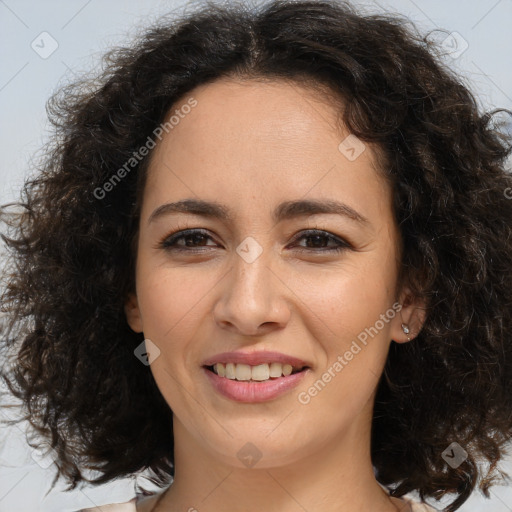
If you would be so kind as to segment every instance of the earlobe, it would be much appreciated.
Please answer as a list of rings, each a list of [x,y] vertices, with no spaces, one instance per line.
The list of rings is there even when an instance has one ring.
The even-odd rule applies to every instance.
[[[130,327],[134,332],[141,333],[143,332],[142,321],[139,308],[138,303],[137,297],[135,293],[130,293],[127,297],[124,307],[127,322]]]
[[[404,292],[401,298],[403,300],[399,303],[403,306],[394,320],[392,328],[392,339],[398,343],[405,343],[413,340],[419,333],[423,327],[426,319],[426,304],[423,299],[413,297],[411,293]]]

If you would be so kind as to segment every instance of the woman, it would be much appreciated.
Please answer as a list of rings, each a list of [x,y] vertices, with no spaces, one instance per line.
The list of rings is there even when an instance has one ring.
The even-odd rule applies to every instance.
[[[435,59],[429,44],[394,17],[361,16],[347,4],[322,1],[277,1],[256,7],[209,5],[185,17],[149,29],[133,47],[112,52],[100,82],[84,83],[55,97],[51,105],[57,132],[41,174],[25,186],[24,212],[11,222],[12,265],[2,303],[10,316],[6,349],[22,338],[15,365],[5,377],[26,406],[30,424],[55,450],[60,472],[73,487],[84,479],[83,468],[99,471],[95,485],[150,469],[162,492],[146,498],[144,489],[131,502],[100,507],[102,511],[178,510],[218,512],[228,507],[245,511],[431,511],[425,499],[454,496],[446,511],[456,511],[478,486],[487,494],[512,431],[512,356],[509,341],[512,325],[512,204],[505,195],[512,182],[504,167],[510,144],[478,109],[471,93]],[[420,501],[404,497],[416,490]]]

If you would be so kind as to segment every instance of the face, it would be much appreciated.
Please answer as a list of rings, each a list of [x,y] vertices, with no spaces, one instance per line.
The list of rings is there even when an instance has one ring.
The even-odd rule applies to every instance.
[[[225,79],[197,88],[172,109],[181,112],[152,153],[142,204],[136,273],[136,291],[125,304],[129,325],[158,348],[159,354],[150,365],[157,384],[173,412],[175,436],[216,459],[240,467],[245,463],[237,452],[250,441],[263,455],[259,467],[290,463],[369,429],[374,394],[392,339],[402,343],[408,339],[399,325],[411,320],[411,309],[397,307],[397,278],[400,238],[392,213],[391,189],[379,173],[379,159],[373,147],[351,137],[340,146],[349,133],[336,125],[337,107],[324,96],[304,87],[283,82],[232,81]],[[190,97],[196,101],[194,108],[182,108]],[[188,209],[174,204],[188,199]]]

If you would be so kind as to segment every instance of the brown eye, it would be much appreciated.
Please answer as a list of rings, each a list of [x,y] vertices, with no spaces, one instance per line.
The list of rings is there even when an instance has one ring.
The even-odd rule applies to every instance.
[[[340,252],[352,248],[351,244],[344,240],[328,232],[319,230],[309,230],[304,232],[299,237],[295,237],[295,241],[305,239],[311,241],[306,247],[302,246],[298,246],[300,251],[315,252]],[[334,245],[330,247],[326,247],[331,241]]]
[[[207,231],[198,229],[191,229],[183,231],[177,232],[165,238],[160,244],[161,247],[167,250],[192,251],[198,247],[206,247],[206,242],[209,240],[213,240]],[[202,252],[200,250],[195,252]],[[182,241],[185,243],[180,243]]]

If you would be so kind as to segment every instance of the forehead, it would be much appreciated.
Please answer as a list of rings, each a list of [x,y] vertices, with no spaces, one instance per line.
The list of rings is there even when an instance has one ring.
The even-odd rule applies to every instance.
[[[173,130],[175,138],[181,135],[190,135],[191,130],[207,144],[211,139],[217,143],[222,140],[239,149],[248,151],[249,147],[241,145],[245,142],[272,144],[283,144],[287,141],[311,140],[306,148],[313,145],[318,135],[322,137],[333,136],[335,141],[342,135],[343,129],[338,119],[342,101],[323,85],[310,83],[302,84],[283,80],[222,78],[212,83],[201,85],[176,102],[169,113],[170,115],[184,103],[187,97],[193,96],[198,104],[190,114],[194,119],[193,123],[180,122]]]
[[[176,102],[166,118],[174,117],[173,127],[157,145],[151,156],[146,192],[152,196],[155,202],[194,196],[224,202],[240,198],[255,200],[262,207],[278,201],[310,195],[317,199],[340,194],[357,202],[362,202],[374,193],[383,197],[383,179],[377,169],[375,152],[373,148],[355,139],[356,151],[363,151],[354,159],[347,155],[340,144],[350,135],[340,122],[340,105],[323,86],[303,86],[285,81],[237,80],[224,79],[195,88]],[[191,97],[197,102],[193,109],[180,109]]]

